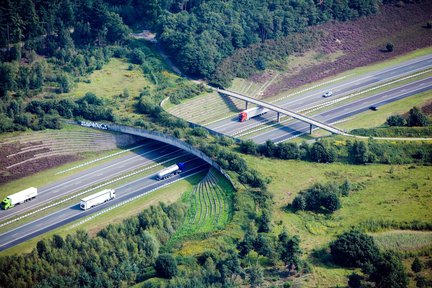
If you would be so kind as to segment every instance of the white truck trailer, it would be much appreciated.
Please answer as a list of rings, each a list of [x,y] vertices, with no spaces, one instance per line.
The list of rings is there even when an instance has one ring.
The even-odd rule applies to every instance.
[[[84,210],[86,210],[115,198],[115,190],[113,189],[106,189],[104,190],[99,192],[92,195],[86,197],[81,200],[80,204],[80,208]]]
[[[31,187],[11,195],[7,196],[1,203],[2,208],[5,210],[13,207],[16,205],[29,201],[33,199],[37,196],[37,188],[33,187]]]
[[[160,180],[168,178],[173,175],[179,174],[180,173],[184,170],[185,166],[185,163],[177,163],[162,170],[157,173],[156,178],[158,180]]]
[[[239,122],[243,122],[248,120],[254,117],[260,116],[268,112],[270,110],[263,107],[254,107],[240,112],[238,119],[239,119]]]

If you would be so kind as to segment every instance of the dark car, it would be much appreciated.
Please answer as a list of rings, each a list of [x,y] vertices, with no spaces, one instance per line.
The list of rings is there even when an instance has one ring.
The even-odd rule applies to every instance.
[[[377,111],[378,109],[378,107],[376,106],[370,106],[369,109],[373,111]]]

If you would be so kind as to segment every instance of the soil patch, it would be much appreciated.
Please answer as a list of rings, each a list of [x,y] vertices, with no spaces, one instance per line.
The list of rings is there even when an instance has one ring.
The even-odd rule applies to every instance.
[[[263,97],[270,97],[278,94],[286,90],[319,80],[354,68],[385,60],[422,48],[432,46],[432,30],[425,27],[426,22],[431,19],[432,1],[426,1],[421,3],[406,4],[402,7],[384,5],[377,14],[347,22],[329,22],[319,26],[311,27],[312,30],[321,31],[323,35],[320,47],[317,52],[327,54],[340,53],[343,55],[331,62],[327,62],[303,69],[295,75],[290,74],[282,75],[277,82],[269,86],[264,93]],[[394,43],[394,50],[390,52],[385,51],[387,42]]]

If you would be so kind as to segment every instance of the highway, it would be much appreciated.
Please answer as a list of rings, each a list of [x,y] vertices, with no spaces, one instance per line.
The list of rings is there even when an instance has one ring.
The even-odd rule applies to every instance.
[[[384,92],[336,107],[330,109],[313,115],[311,117],[327,123],[335,123],[342,120],[363,112],[368,111],[370,106],[375,106],[379,108],[381,106],[432,89],[432,77],[412,83]],[[289,123],[289,125],[283,123],[280,127],[267,131],[250,135],[248,138],[259,144],[263,143],[269,139],[277,143],[285,141],[309,132],[309,125],[302,122],[294,121]]]
[[[156,173],[114,188],[116,191],[116,197],[115,199],[88,210],[84,211],[79,208],[79,199],[77,203],[36,220],[25,224],[17,228],[6,232],[0,235],[0,251],[1,251],[28,240],[44,233],[100,211],[110,206],[118,204],[126,200],[146,193],[165,184],[171,183],[180,179],[183,179],[209,169],[209,164],[193,156],[188,163],[185,171],[178,175],[176,175],[165,180],[157,181],[155,178]],[[123,209],[120,207],[117,209]]]
[[[41,207],[52,201],[109,180],[145,166],[186,155],[186,152],[173,146],[147,139],[141,143],[143,146],[131,152],[126,153],[126,155],[109,161],[92,168],[87,169],[42,187],[38,187],[38,196],[31,201],[16,206],[8,210],[0,210],[0,221],[4,221],[11,217],[16,216],[24,212]]]
[[[361,92],[363,90],[382,85],[390,81],[397,81],[397,79],[410,77],[409,75],[413,73],[421,73],[426,69],[432,68],[432,55],[428,55],[406,61],[385,69],[365,74],[358,78],[345,80],[342,80],[336,83],[324,85],[319,88],[311,88],[310,90],[297,92],[296,95],[287,96],[271,102],[277,106],[298,112],[312,108],[321,105],[325,105],[329,101],[352,94]],[[223,119],[206,127],[224,134],[237,137],[249,130],[259,127],[266,123],[276,119],[276,113],[271,111],[264,115],[245,122],[239,122],[236,116],[228,119]],[[322,97],[322,94],[327,91],[332,91],[334,96],[327,98]],[[304,132],[299,130],[297,134],[301,134]],[[266,139],[274,139],[270,136]],[[325,122],[329,124],[335,122]],[[319,121],[324,119],[315,119]],[[286,137],[289,138],[294,135]],[[274,131],[280,130],[279,128]]]

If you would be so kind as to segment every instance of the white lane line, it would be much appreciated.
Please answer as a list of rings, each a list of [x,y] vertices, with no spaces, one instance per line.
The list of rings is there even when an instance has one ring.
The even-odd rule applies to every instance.
[[[169,148],[167,144],[166,146],[160,147],[156,149],[144,152],[132,157],[115,163],[105,167],[89,173],[61,183],[53,187],[47,189],[44,193],[58,187],[61,187],[65,185],[75,181],[82,178],[87,177],[90,175],[109,169],[115,166],[124,167],[118,165],[122,164],[126,162],[126,163],[136,158],[140,158],[145,155],[159,150],[165,149]]]
[[[62,174],[79,168],[96,162],[124,153],[140,148],[149,144],[150,143],[145,143],[131,148],[114,153],[97,159],[90,161],[84,163],[70,168],[56,173],[54,174],[57,175]]]
[[[69,229],[72,229],[89,221],[96,217],[108,212],[114,209],[124,205],[128,203],[144,196],[152,192],[160,189],[179,181],[195,175],[201,172],[202,171],[198,171],[194,173],[182,178],[177,179],[171,182],[167,183],[136,196],[128,199],[117,204],[109,207],[98,212],[98,213],[94,214],[79,222],[75,224],[70,226]],[[197,168],[204,166],[206,165],[201,165]]]
[[[0,228],[1,227],[11,224],[22,219],[40,212],[52,207],[56,206],[60,204],[73,199],[84,194],[98,189],[102,187],[106,186],[137,174],[156,167],[159,165],[166,163],[173,160],[177,159],[186,155],[186,153],[183,153],[178,156],[144,168],[123,176],[114,179],[91,188],[79,193],[73,195],[69,197],[52,204],[48,205],[26,214],[0,224]]]
[[[404,77],[381,85],[370,88],[366,90],[348,95],[343,97],[337,98],[327,102],[310,107],[305,109],[301,111],[294,111],[302,114],[310,114],[310,113],[332,105],[345,100],[379,89],[384,87],[390,85],[412,78],[432,71],[432,68],[424,71]],[[254,127],[243,129],[231,135],[233,136],[240,137],[272,127],[277,125],[277,123],[249,131],[249,130],[274,120],[270,120],[263,123],[258,124]],[[407,89],[402,89],[401,92],[407,91]],[[362,101],[365,103],[370,103],[370,101]],[[280,123],[287,122],[285,121],[281,121]],[[398,89],[399,88],[395,88],[391,90]],[[421,81],[423,80],[418,80]],[[282,115],[285,116],[287,115]]]

